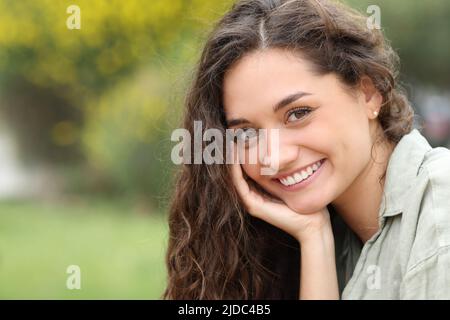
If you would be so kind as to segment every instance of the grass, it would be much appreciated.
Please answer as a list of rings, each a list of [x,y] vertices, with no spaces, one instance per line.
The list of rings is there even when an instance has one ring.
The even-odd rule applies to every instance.
[[[166,222],[164,215],[139,215],[123,206],[106,203],[97,203],[90,205],[78,205],[11,202],[0,204],[0,299],[159,299],[164,289],[166,277],[164,261],[164,254],[167,238]],[[71,274],[66,273],[69,265],[77,265],[80,269],[81,289],[68,289],[66,283]]]

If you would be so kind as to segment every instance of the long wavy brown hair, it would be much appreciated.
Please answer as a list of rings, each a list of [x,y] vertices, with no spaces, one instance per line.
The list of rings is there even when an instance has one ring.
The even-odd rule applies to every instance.
[[[215,26],[206,43],[197,66],[193,81],[185,100],[184,128],[194,136],[194,121],[202,121],[203,129],[218,128],[225,132],[226,126],[222,98],[222,85],[225,72],[238,60],[250,52],[267,48],[280,48],[292,50],[313,63],[317,74],[335,73],[342,82],[350,87],[357,87],[362,76],[369,76],[383,97],[383,104],[378,119],[387,139],[396,144],[406,133],[411,132],[413,112],[405,95],[398,84],[398,57],[380,31],[376,29],[370,30],[367,26],[367,17],[340,3],[322,0],[243,0],[234,4]],[[168,272],[168,285],[163,295],[163,299],[298,299],[299,287],[300,254],[298,242],[287,234],[247,213],[233,186],[228,165],[187,164],[182,166],[176,180],[169,216],[170,235],[166,260]]]

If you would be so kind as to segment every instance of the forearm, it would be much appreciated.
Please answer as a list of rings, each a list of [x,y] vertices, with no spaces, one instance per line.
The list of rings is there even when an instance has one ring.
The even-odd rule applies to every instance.
[[[318,233],[304,241],[300,242],[301,250],[300,289],[300,299],[323,299],[328,300],[335,299],[339,299],[339,293],[336,268],[334,242],[333,236],[331,230],[328,230]]]

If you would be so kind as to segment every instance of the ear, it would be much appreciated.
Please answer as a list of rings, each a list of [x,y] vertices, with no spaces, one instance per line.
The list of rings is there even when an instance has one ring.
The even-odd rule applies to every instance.
[[[371,78],[367,76],[363,76],[360,81],[360,88],[362,95],[362,102],[366,109],[367,115],[369,119],[373,119],[377,118],[381,108],[383,98],[381,94],[375,86]]]

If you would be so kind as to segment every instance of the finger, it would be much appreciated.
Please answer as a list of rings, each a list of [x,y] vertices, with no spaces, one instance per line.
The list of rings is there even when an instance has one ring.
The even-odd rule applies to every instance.
[[[244,178],[241,166],[239,161],[240,157],[238,153],[239,151],[237,146],[235,142],[233,145],[234,150],[233,154],[232,175],[233,181],[238,189],[238,191],[246,193],[248,192],[249,188]]]
[[[249,187],[243,176],[242,169],[239,163],[233,163],[232,166],[232,179],[235,186],[237,190],[241,197],[245,198],[247,195],[249,191]]]

